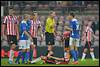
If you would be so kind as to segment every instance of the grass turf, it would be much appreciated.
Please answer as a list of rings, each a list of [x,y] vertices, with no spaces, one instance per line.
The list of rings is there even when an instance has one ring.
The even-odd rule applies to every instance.
[[[80,60],[79,58],[79,63],[77,64],[72,64],[72,60],[68,63],[70,64],[40,64],[41,61],[40,61],[35,64],[9,64],[8,62],[8,58],[1,58],[1,66],[99,66],[99,61],[92,61],[92,59],[86,59],[86,61],[80,61]]]

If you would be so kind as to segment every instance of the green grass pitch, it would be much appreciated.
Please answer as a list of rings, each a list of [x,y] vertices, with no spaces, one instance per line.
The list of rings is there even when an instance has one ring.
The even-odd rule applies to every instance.
[[[72,59],[69,64],[40,64],[41,61],[40,61],[35,64],[9,64],[8,62],[8,58],[1,58],[1,66],[99,66],[99,61],[92,61],[92,59],[86,59],[86,61],[80,61],[80,58],[79,60],[79,64],[72,64]]]

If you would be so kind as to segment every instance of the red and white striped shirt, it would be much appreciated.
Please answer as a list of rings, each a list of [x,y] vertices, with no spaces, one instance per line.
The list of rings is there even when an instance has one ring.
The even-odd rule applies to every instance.
[[[31,20],[31,24],[30,33],[32,37],[37,37],[38,30],[38,26],[40,26],[40,21],[39,20],[33,21],[35,20]]]
[[[87,41],[91,41],[92,40],[92,36],[93,32],[92,28],[91,28],[87,26],[85,31],[84,34],[84,40]]]
[[[10,16],[5,16],[3,24],[6,24],[7,28],[6,26],[7,31],[6,29],[7,32],[7,35],[16,35],[17,32],[15,24],[16,25],[18,22],[17,17],[16,16],[12,16],[8,15]]]

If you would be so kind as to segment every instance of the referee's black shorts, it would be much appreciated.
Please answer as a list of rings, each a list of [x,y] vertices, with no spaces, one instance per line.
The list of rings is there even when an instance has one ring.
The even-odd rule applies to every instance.
[[[55,44],[54,41],[55,43],[54,35],[55,34],[46,32],[45,35],[46,45],[54,45]]]

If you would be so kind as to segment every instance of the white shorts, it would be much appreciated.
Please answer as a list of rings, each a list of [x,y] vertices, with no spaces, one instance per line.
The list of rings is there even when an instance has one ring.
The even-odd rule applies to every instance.
[[[70,37],[69,46],[73,45],[77,45],[75,46],[79,47],[79,39],[74,38]]]
[[[19,49],[30,49],[31,42],[28,38],[28,40],[19,40]]]

